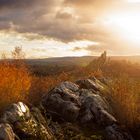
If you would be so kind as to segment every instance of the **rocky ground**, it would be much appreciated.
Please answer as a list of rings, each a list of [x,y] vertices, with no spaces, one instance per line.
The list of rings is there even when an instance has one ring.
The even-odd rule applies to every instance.
[[[29,107],[21,102],[16,103],[11,105],[2,115],[0,119],[0,140],[133,140],[132,136],[127,130],[123,129],[113,114],[114,114],[109,103],[104,96],[107,92],[111,92],[109,88],[105,79],[100,79],[93,78],[89,79],[78,80],[74,83],[66,81],[55,87],[48,93],[43,97],[38,107]]]

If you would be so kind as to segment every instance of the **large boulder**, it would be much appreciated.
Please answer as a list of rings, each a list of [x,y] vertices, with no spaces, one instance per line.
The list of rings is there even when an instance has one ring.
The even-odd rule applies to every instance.
[[[33,139],[38,140],[36,139],[47,140],[52,140],[53,138],[51,132],[47,126],[47,125],[48,124],[44,125],[44,121],[42,121],[42,119],[43,117],[38,109],[32,109],[32,113],[29,109],[24,103],[20,102],[19,103],[11,105],[9,108],[9,109],[6,110],[1,118],[1,122],[5,123],[9,123],[13,128],[13,129],[16,133],[21,139]]]
[[[8,124],[0,124],[0,140],[15,140],[15,135],[10,125]]]
[[[65,82],[63,83],[62,83],[58,86],[52,90],[51,90],[47,96],[43,98],[43,104],[49,113],[51,113],[51,115],[56,116],[56,115],[61,117],[62,118],[67,121],[74,122],[78,118],[80,109],[79,93],[77,91],[79,90],[79,86],[73,83],[69,82]]]
[[[43,97],[43,104],[48,112],[52,115],[57,115],[57,117],[61,116],[60,117],[67,121],[73,122],[78,120],[79,121],[84,124],[93,120],[97,122],[101,125],[109,125],[116,122],[116,119],[110,114],[109,110],[110,110],[108,105],[105,99],[95,92],[98,91],[98,92],[102,89],[104,89],[104,84],[100,84],[99,80],[95,79],[93,81],[89,79],[86,80],[80,80],[76,82],[77,84],[71,82],[67,82],[67,81],[62,83],[53,89],[48,93],[46,97]]]

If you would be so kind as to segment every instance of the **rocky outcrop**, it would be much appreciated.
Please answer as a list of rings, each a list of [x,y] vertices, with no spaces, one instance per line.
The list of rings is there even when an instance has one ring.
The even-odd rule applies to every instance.
[[[111,114],[113,114],[108,103],[104,97],[103,98],[103,93],[105,92],[109,92],[109,90],[106,85],[101,82],[95,78],[91,78],[93,79],[80,80],[75,83],[69,82],[64,82],[59,85],[53,89],[48,93],[46,97],[44,97],[42,102],[47,112],[51,114],[54,117],[59,117],[65,121],[72,122],[78,122],[81,124],[86,124],[90,123],[92,125],[96,124],[106,130],[106,134],[110,139],[111,140],[132,140],[132,137],[121,129],[117,122],[116,118]]]
[[[110,114],[110,108],[105,99],[99,95],[96,91],[100,92],[104,90],[105,90],[103,84],[99,84],[99,82],[96,78],[95,81],[88,79],[86,80],[81,80],[76,82],[77,84],[69,82],[64,82],[59,85],[48,93],[48,94],[43,100],[43,104],[47,110],[49,112],[53,114],[51,115],[56,115],[56,114],[62,118],[67,121],[74,122],[78,120],[79,121],[84,124],[90,122],[92,121],[90,120],[96,121],[99,125],[103,126],[110,125],[116,123],[116,119]]]
[[[44,96],[41,102],[40,109],[32,106],[29,110],[28,106],[21,102],[16,103],[11,105],[3,114],[0,119],[0,140],[52,140],[63,139],[61,140],[78,139],[92,139],[104,139],[104,136],[108,140],[134,140],[125,129],[124,131],[119,125],[116,119],[113,115],[112,109],[107,101],[104,97],[105,93],[110,91],[105,80],[102,81],[95,78],[89,79],[79,80],[74,83],[66,81],[61,83]],[[95,136],[93,128],[88,128],[88,132],[90,131],[91,135],[83,134],[81,126],[88,126],[91,125],[103,132]],[[50,119],[47,118],[50,117]]]

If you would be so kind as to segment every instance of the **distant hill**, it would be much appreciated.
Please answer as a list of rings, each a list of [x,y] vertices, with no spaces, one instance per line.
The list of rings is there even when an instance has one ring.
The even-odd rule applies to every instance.
[[[82,57],[57,57],[42,59],[28,59],[26,60],[27,64],[32,65],[39,65],[37,64],[42,65],[58,65],[65,66],[69,65],[80,66],[85,66],[89,64],[89,62],[90,62],[94,59],[98,57],[96,56],[84,56]]]
[[[89,64],[92,60],[97,58],[99,56],[84,56],[80,57],[55,57],[51,58],[39,59],[27,59],[26,62],[31,65],[58,65],[65,66],[70,65],[81,66],[85,66]],[[112,60],[124,60],[129,61],[135,63],[140,63],[140,56],[107,56]]]
[[[50,66],[54,65],[65,66],[87,66],[90,62],[98,57],[99,56],[83,56],[81,57],[54,57],[50,58],[38,59],[26,59],[25,62],[30,65],[35,65]],[[135,63],[140,63],[140,56],[107,56],[112,60],[124,60],[129,61]]]

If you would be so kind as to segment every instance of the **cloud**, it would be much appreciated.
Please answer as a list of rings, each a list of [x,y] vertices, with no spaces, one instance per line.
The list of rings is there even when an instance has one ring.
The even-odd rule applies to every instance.
[[[56,19],[72,19],[73,17],[74,16],[70,13],[61,11],[58,11],[57,15],[56,13]]]
[[[86,15],[77,11],[78,7],[74,7],[70,5],[69,4],[69,3],[73,3],[73,1],[68,0],[67,5],[66,7],[65,3],[67,3],[62,1],[64,0],[59,0],[59,2],[56,0],[44,0],[40,1],[36,0],[29,0],[31,1],[25,0],[0,0],[0,10],[1,8],[0,17],[0,29],[12,29],[20,33],[34,33],[66,42],[69,42],[75,40],[87,39],[91,39],[94,40],[94,30],[90,28],[89,24],[91,24],[91,20],[90,12]],[[90,0],[86,2],[90,4],[94,3]],[[84,2],[80,0],[81,5]],[[70,9],[74,9],[71,13]],[[95,3],[95,8],[96,6],[97,0]]]
[[[100,54],[101,52],[106,51],[107,51],[109,55],[123,55],[136,54],[136,52],[137,50],[137,53],[140,52],[140,48],[139,47],[136,49],[135,50],[132,46],[134,45],[130,43],[127,44],[123,42],[123,39],[122,42],[120,40],[116,41],[118,40],[113,40],[109,39],[111,40],[103,40],[102,43],[101,43],[98,45],[90,45],[85,47],[81,46],[79,46],[81,47],[77,46],[73,48],[72,49],[73,52],[76,52],[85,51],[90,55]]]
[[[114,10],[114,11],[121,10],[125,7],[126,9],[131,7],[123,0],[66,0],[0,0],[0,30],[13,30],[17,32],[26,35],[24,36],[30,40],[41,38],[39,39],[49,38],[53,38],[54,40],[58,40],[64,42],[71,42],[77,40],[89,40],[101,43],[100,49],[94,46],[90,46],[84,49],[92,52],[92,49],[98,51],[106,49],[112,51],[119,51],[124,49],[122,48],[127,48],[128,44],[127,45],[122,41],[121,37],[115,36],[118,34],[113,33],[104,16],[110,13]],[[81,48],[76,47],[75,51],[79,49]],[[125,45],[127,47],[121,47]]]
[[[31,1],[25,0],[17,0],[19,1],[13,0],[9,0],[3,1],[5,0],[0,0],[0,10],[1,8],[0,17],[0,29],[9,30],[7,29],[18,31],[16,32],[23,33],[33,33],[41,35],[59,40],[68,41],[73,40],[75,35],[74,35],[77,31],[76,29],[77,25],[75,24],[75,20],[72,14],[66,11],[63,11],[64,7],[61,7],[62,1],[62,0],[59,1],[55,0],[44,0],[40,1],[36,0],[29,0]],[[64,22],[68,27],[64,26]]]
[[[30,33],[36,33],[48,37],[64,41],[71,41],[81,39],[90,39],[94,40],[94,35],[96,31],[96,29],[93,30],[94,27],[89,26],[89,24],[94,24],[90,22],[93,20],[97,25],[98,21],[92,19],[91,14],[95,15],[89,11],[88,10],[88,15],[85,10],[80,9],[80,12],[77,8],[81,5],[86,5],[84,6],[88,8],[87,4],[88,5],[92,5],[92,9],[96,8],[97,6],[98,5],[102,3],[103,6],[107,1],[109,2],[113,0],[107,0],[98,2],[97,0],[89,0],[85,1],[81,0],[68,0],[64,2],[63,0],[40,0],[42,1],[36,0],[4,0],[0,0],[0,9],[3,9],[0,14],[0,23],[1,27],[0,28],[7,29],[12,29],[17,31],[21,33],[29,32]],[[76,5],[76,7],[72,7],[75,5],[71,5],[71,3]],[[68,9],[73,9],[73,13]]]
[[[42,7],[45,3],[45,7],[47,4],[48,6],[52,4],[53,2],[54,4],[54,0],[50,1],[52,0],[40,0],[42,1],[36,0],[0,0],[0,9],[3,10],[19,9],[23,9],[30,8],[31,10],[31,6],[33,8],[35,6]]]

